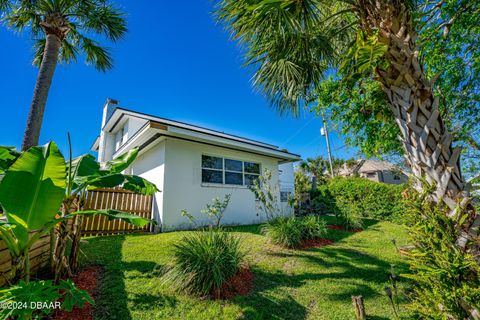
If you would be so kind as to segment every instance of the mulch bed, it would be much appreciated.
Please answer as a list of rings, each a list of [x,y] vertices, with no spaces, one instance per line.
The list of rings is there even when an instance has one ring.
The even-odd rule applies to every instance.
[[[328,230],[329,229],[341,231],[348,232],[359,232],[364,230],[362,229],[357,228],[346,230],[344,226],[340,225],[327,225]]]
[[[316,248],[325,246],[330,245],[334,243],[332,240],[323,238],[318,238],[320,239],[312,239],[303,241],[296,249],[301,249]]]
[[[81,271],[71,279],[76,284],[78,288],[88,291],[92,297],[94,297],[99,281],[102,269],[98,266],[88,266]],[[54,315],[52,319],[59,320],[89,320],[93,319],[93,307],[89,304],[85,302],[83,310],[75,306],[72,312],[68,312],[61,310],[57,310]]]
[[[253,288],[253,283],[254,277],[253,273],[246,265],[240,268],[238,273],[223,284],[223,285],[219,292],[212,293],[212,297],[215,299],[223,299],[221,300],[231,299],[239,295],[244,296],[248,295]]]

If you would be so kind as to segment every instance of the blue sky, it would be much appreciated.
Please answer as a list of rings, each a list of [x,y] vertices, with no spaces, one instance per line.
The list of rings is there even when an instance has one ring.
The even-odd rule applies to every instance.
[[[67,151],[66,133],[71,132],[74,156],[87,152],[99,132],[102,107],[108,97],[120,100],[120,106],[160,116],[203,126],[274,144],[305,157],[327,154],[325,139],[319,135],[321,120],[306,112],[297,119],[278,115],[260,94],[255,93],[251,85],[251,71],[242,67],[241,51],[237,44],[229,40],[229,36],[212,18],[213,3],[208,0],[179,2],[175,1],[116,1],[127,14],[129,32],[124,39],[115,44],[108,43],[112,50],[114,59],[114,69],[106,73],[102,73],[85,64],[82,57],[74,64],[57,66],[47,104],[40,142],[56,141],[62,150]],[[5,49],[0,51],[2,66],[0,105],[2,117],[2,132],[0,144],[20,147],[38,69],[31,65],[32,52],[29,34],[16,34],[2,26],[0,33],[0,42]],[[335,157],[350,157],[356,155],[356,150],[344,147],[343,138],[333,131],[330,137]]]

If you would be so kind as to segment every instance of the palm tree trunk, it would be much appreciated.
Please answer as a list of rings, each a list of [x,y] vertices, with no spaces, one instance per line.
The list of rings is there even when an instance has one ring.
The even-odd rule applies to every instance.
[[[28,117],[22,145],[22,150],[26,150],[29,148],[38,144],[43,118],[44,112],[49,91],[58,59],[59,50],[61,45],[61,41],[58,35],[46,33],[46,44],[36,83]]]
[[[373,34],[374,30],[378,30],[378,40],[388,46],[386,56],[389,66],[385,69],[377,68],[377,80],[381,83],[390,103],[390,107],[401,130],[406,159],[416,177],[424,177],[429,184],[434,184],[436,188],[432,200],[436,202],[443,200],[450,209],[449,216],[453,219],[458,219],[458,211],[469,213],[468,217],[464,223],[458,226],[459,234],[456,243],[463,250],[478,254],[479,250],[479,242],[475,239],[478,235],[480,223],[480,216],[475,210],[473,206],[460,170],[460,158],[461,148],[452,146],[453,135],[449,133],[442,120],[439,109],[439,98],[434,95],[434,86],[435,78],[431,80],[427,78],[422,66],[419,61],[419,52],[410,12],[400,0],[382,1],[360,0],[359,10],[362,30],[368,34]]]

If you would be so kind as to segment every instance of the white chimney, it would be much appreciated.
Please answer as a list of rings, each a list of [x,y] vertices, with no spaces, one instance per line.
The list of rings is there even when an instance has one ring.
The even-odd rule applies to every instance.
[[[114,112],[120,101],[109,98],[108,98],[105,103],[103,109],[101,129],[99,142],[98,157],[98,161],[102,163],[106,161],[105,157],[106,135],[109,134],[104,131],[104,127],[107,122],[110,118]]]

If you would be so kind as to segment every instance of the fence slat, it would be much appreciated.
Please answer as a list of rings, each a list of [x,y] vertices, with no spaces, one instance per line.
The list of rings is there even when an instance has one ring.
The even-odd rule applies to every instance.
[[[89,191],[85,206],[89,209],[111,209],[128,212],[146,218],[151,218],[153,196],[146,196],[137,194],[127,190],[119,189],[99,189],[97,190]],[[85,217],[84,219],[82,235],[109,235],[134,232],[148,232],[152,230],[151,224],[141,228],[128,224],[125,222],[116,220],[110,221],[103,216]]]

